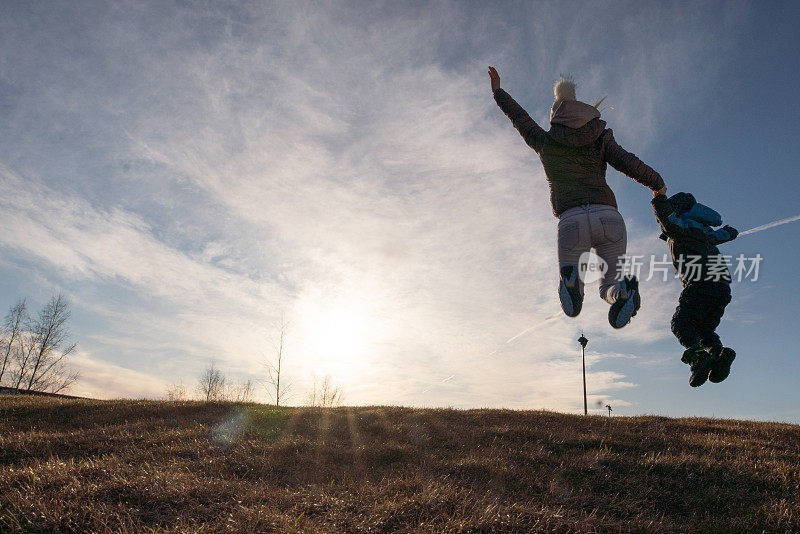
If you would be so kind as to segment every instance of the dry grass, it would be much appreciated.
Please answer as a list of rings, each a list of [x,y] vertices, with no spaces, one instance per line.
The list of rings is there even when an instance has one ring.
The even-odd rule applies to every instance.
[[[668,531],[727,532],[800,531],[800,427],[784,424],[701,419],[583,417],[545,412],[428,410],[380,407],[323,409],[277,408],[254,405],[82,400],[0,396],[0,532],[83,532],[87,531],[158,532],[232,531],[247,532],[385,532]]]

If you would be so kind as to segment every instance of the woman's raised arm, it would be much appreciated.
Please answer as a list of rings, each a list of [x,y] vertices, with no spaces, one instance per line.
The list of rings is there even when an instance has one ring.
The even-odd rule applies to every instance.
[[[511,120],[513,125],[519,132],[527,144],[538,153],[541,149],[545,141],[546,133],[512,97],[507,92],[500,88],[500,78],[495,68],[490,66],[489,71],[492,89],[495,101],[507,117]]]

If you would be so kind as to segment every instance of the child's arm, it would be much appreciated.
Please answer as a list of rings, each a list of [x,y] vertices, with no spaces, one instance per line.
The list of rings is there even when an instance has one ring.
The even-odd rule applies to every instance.
[[[676,238],[682,234],[682,229],[676,224],[672,220],[674,213],[666,195],[658,193],[660,194],[654,194],[654,198],[651,202],[655,215],[663,233],[668,237]]]
[[[529,115],[509,94],[500,87],[500,83],[499,76],[494,68],[490,67],[489,73],[492,81],[492,88],[495,101],[507,117],[511,120],[513,125],[519,132],[527,144],[538,153],[541,149],[545,141],[546,133]]]
[[[726,225],[721,228],[715,231],[711,234],[716,241],[712,244],[721,244],[730,241],[734,240],[738,235],[738,230],[728,225]]]
[[[676,238],[688,238],[708,242],[714,245],[720,244],[735,239],[738,233],[733,227],[726,226],[715,231],[709,232],[704,231],[701,225],[693,224],[693,221],[685,221],[675,216],[671,206],[666,196],[662,194],[656,194],[651,202],[657,219],[663,232],[667,237]]]

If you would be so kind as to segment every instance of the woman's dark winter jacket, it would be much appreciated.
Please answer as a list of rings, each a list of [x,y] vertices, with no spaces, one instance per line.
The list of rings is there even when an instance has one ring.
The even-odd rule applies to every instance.
[[[552,115],[550,131],[543,130],[513,98],[501,88],[494,91],[495,101],[512,122],[529,146],[535,150],[541,159],[550,188],[553,211],[557,217],[567,209],[586,204],[603,204],[617,207],[616,199],[605,179],[607,164],[656,192],[664,187],[664,182],[658,173],[638,159],[635,155],[626,151],[615,142],[612,130],[605,128],[606,123],[599,118],[600,114],[593,106],[577,101],[563,101]]]
[[[666,240],[669,246],[674,267],[684,286],[697,282],[717,282],[730,285],[731,280],[729,271],[724,259],[716,245],[735,239],[739,233],[733,228],[729,226],[714,230],[708,227],[709,223],[718,225],[722,222],[719,214],[707,207],[697,203],[692,195],[687,193],[679,193],[668,199],[665,195],[658,195],[651,202],[657,219],[663,233],[661,238]]]

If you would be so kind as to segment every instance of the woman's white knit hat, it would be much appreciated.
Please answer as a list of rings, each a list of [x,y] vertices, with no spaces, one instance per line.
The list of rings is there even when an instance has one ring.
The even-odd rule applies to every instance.
[[[554,102],[560,102],[566,100],[576,100],[576,84],[571,75],[560,75],[558,80],[556,80],[553,86],[554,98]]]
[[[553,84],[554,100],[550,114],[550,119],[552,119],[561,102],[568,100],[576,100],[576,84],[571,76],[572,75],[560,75],[558,80]]]

